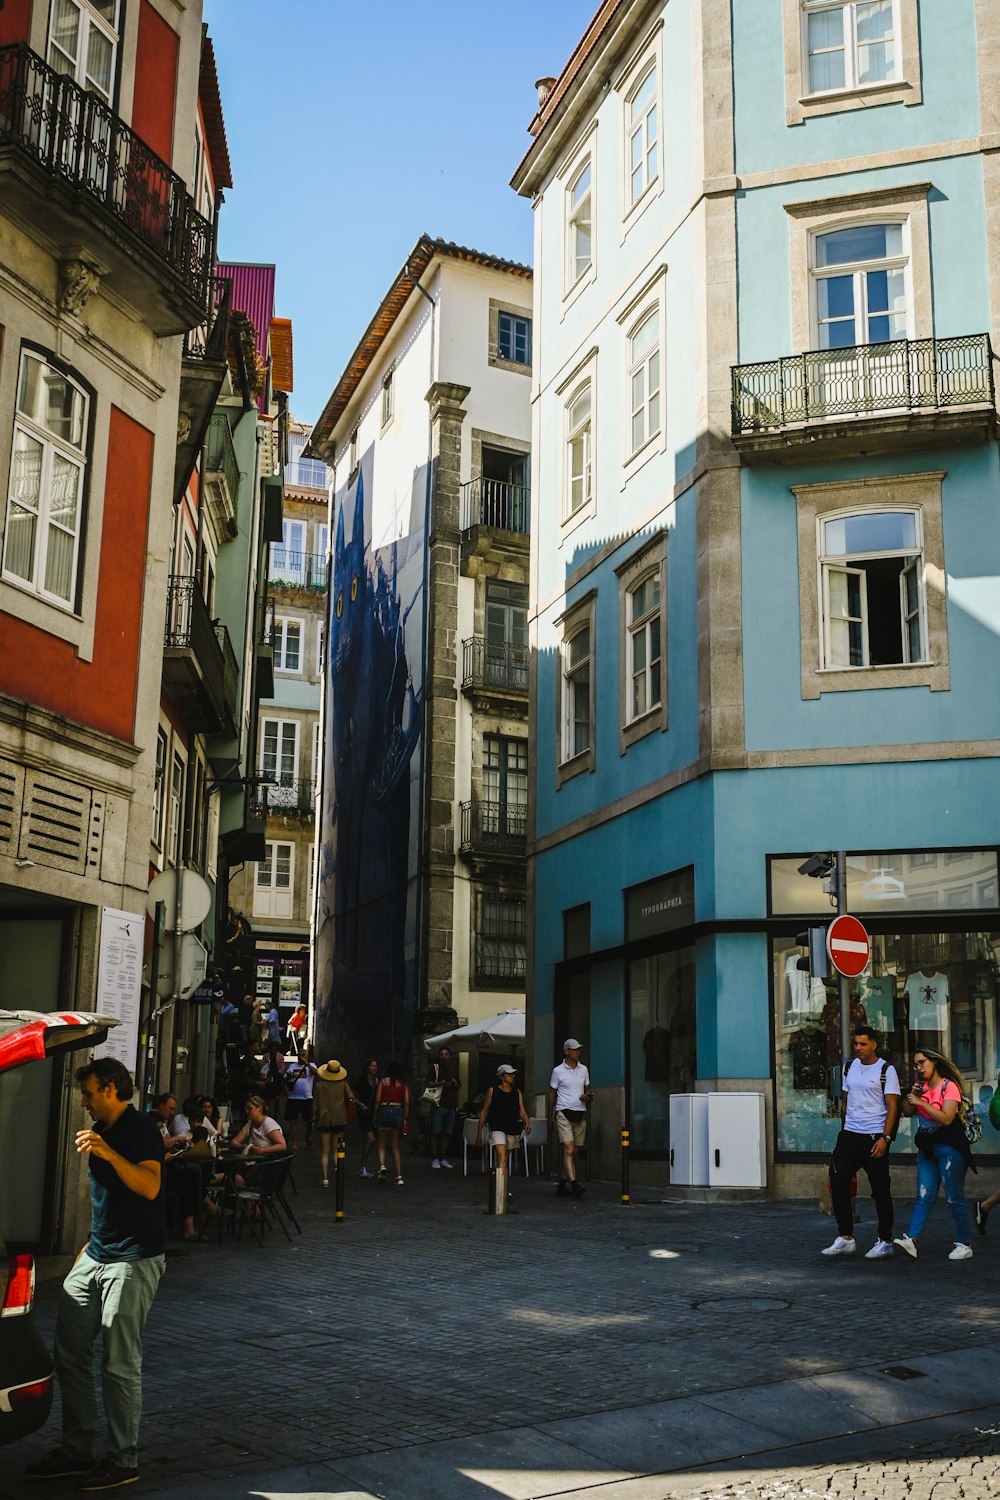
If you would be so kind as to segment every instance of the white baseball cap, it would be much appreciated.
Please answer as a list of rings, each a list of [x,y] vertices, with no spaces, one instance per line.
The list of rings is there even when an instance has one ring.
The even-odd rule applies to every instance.
[[[578,1050],[582,1049],[582,1044],[577,1038],[569,1037],[564,1043],[564,1052],[571,1050]]]

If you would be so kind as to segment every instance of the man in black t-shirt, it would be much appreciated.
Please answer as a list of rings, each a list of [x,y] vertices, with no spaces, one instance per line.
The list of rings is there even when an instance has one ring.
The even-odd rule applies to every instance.
[[[76,1149],[89,1157],[92,1211],[91,1236],[64,1281],[58,1309],[54,1355],[62,1396],[62,1444],[26,1470],[35,1479],[78,1477],[78,1489],[92,1492],[121,1486],[138,1480],[137,1442],[141,1411],[141,1333],[165,1264],[164,1235],[163,1140],[154,1116],[139,1114],[129,1102],[134,1088],[128,1070],[114,1058],[101,1058],[79,1068],[75,1077],[95,1127],[76,1132]],[[104,1345],[102,1392],[108,1427],[107,1456],[96,1464],[97,1401],[93,1378],[93,1352],[99,1333]]]

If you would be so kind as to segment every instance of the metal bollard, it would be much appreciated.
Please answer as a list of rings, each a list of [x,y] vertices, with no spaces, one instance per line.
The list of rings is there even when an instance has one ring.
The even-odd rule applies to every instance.
[[[345,1162],[346,1154],[346,1147],[342,1136],[337,1138],[336,1155],[335,1200],[335,1222],[344,1219],[344,1195],[346,1172]]]
[[[507,1176],[506,1169],[497,1167],[490,1173],[489,1214],[506,1214],[508,1210],[507,1187]]]
[[[630,1203],[629,1161],[630,1131],[627,1127],[622,1127],[621,1134],[622,1162],[621,1167],[621,1203],[626,1204]]]

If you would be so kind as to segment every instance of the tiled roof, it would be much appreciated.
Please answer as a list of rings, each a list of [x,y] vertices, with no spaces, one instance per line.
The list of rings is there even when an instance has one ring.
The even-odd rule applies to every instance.
[[[215,189],[231,189],[233,185],[230,160],[213,43],[206,31],[203,37],[199,77],[199,101],[204,122],[207,147],[212,166],[212,176]]]
[[[531,279],[533,269],[529,266],[424,234],[419,238],[393,282],[351,357],[313,430],[311,440],[303,455],[333,460],[324,450],[330,442],[338,421],[424,272],[435,257],[448,258],[508,273],[522,279]]]

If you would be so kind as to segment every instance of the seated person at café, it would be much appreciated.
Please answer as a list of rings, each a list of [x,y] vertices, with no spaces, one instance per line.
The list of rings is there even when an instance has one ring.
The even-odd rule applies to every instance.
[[[285,1139],[279,1123],[268,1114],[265,1100],[258,1095],[251,1095],[245,1100],[246,1124],[231,1140],[231,1147],[238,1151],[246,1149],[246,1155],[254,1160],[264,1159],[287,1150]],[[237,1174],[234,1180],[238,1187],[245,1187],[246,1183],[242,1176]]]
[[[165,1140],[170,1137],[170,1124],[177,1112],[178,1107],[176,1097],[168,1091],[157,1095],[154,1099],[151,1112],[160,1131]]]

